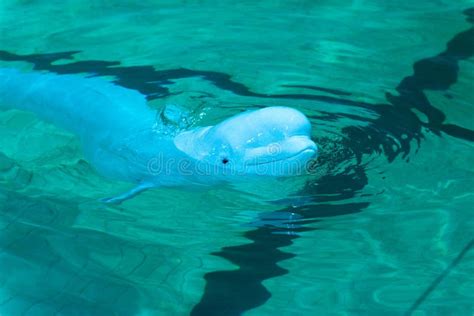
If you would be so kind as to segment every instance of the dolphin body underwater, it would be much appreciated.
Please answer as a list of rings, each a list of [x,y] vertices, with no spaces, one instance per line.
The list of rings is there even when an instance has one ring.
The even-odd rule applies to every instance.
[[[38,117],[78,135],[83,147],[85,157],[100,174],[108,178],[136,183],[135,187],[129,191],[114,197],[103,199],[104,203],[119,203],[149,188],[169,186],[208,185],[241,180],[256,176],[286,177],[304,172],[306,164],[317,155],[317,145],[310,139],[311,127],[309,120],[300,111],[285,107],[269,107],[253,111],[247,111],[229,118],[217,125],[183,130],[176,129],[173,133],[165,132],[164,123],[158,119],[155,111],[147,105],[145,96],[136,91],[119,86],[100,78],[87,78],[76,75],[61,75],[37,72],[24,73],[14,69],[0,68],[0,109],[16,109],[34,112]]]

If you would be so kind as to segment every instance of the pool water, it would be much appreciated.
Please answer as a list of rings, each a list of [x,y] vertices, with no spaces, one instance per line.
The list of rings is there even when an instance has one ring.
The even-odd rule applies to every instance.
[[[322,151],[309,176],[278,181],[271,185],[249,183],[238,189],[217,187],[207,190],[153,189],[119,205],[105,205],[98,200],[125,190],[131,185],[104,179],[84,160],[78,140],[71,134],[39,120],[32,114],[11,110],[0,113],[0,315],[473,315],[474,304],[474,0],[447,1],[368,0],[280,1],[137,1],[103,0],[31,1],[3,0],[0,4],[0,67],[99,76],[147,95],[150,105],[158,110],[167,104],[177,104],[193,113],[195,125],[209,125],[245,110],[277,105],[294,107],[309,116],[313,126],[313,137]]]

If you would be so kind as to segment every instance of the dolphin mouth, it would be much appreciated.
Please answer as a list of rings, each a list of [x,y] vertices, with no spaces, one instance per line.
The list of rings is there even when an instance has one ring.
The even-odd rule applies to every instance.
[[[258,160],[256,161],[248,162],[247,165],[250,166],[260,166],[279,162],[288,160],[292,160],[299,157],[300,156],[307,155],[308,157],[307,161],[309,161],[314,158],[317,154],[317,148],[315,147],[308,147],[292,155],[272,160],[262,161],[259,162]]]

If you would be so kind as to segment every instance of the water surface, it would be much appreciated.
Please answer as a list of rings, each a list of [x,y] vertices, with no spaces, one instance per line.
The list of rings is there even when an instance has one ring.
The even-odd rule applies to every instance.
[[[258,191],[258,195],[218,187],[205,192],[164,189],[149,191],[119,206],[102,205],[97,199],[128,189],[128,185],[101,178],[83,158],[78,141],[72,135],[36,119],[33,115],[16,111],[0,112],[0,315],[310,315],[471,315],[474,311],[473,187],[474,95],[474,1],[404,1],[265,1],[259,2],[167,1],[7,1],[0,3],[0,66],[60,73],[78,73],[99,76],[144,93],[157,110],[171,102],[193,111],[197,125],[213,124],[240,111],[274,105],[293,106],[308,115],[313,125],[313,137],[322,150],[311,176],[271,188],[248,184],[246,192]]]

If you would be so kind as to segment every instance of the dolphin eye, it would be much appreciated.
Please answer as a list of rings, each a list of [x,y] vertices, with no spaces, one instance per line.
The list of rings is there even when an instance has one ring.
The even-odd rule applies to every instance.
[[[222,161],[223,164],[226,164],[230,161],[226,158],[223,158]]]

